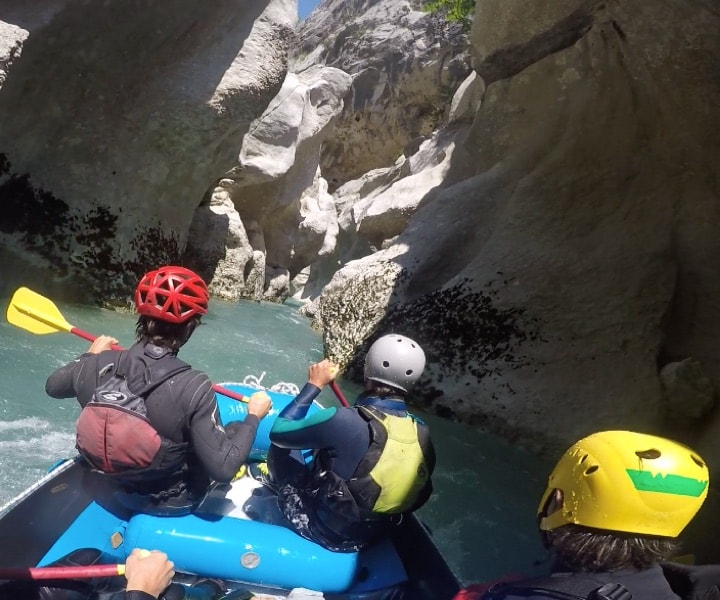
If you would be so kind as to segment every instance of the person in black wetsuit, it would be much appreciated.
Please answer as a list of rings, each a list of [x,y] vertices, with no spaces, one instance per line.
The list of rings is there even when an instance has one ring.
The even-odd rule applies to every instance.
[[[707,466],[698,454],[686,446],[657,436],[627,431],[602,431],[582,439],[569,448],[552,471],[538,509],[538,524],[545,543],[555,560],[551,575],[528,580],[473,586],[458,593],[453,600],[527,600],[603,598],[643,600],[676,600],[687,597],[710,598],[706,593],[711,588],[717,595],[718,568],[711,565],[689,567],[668,562],[678,554],[677,538],[701,507],[708,493],[709,475]],[[694,582],[687,576],[695,572]]]
[[[309,367],[308,382],[294,400],[278,415],[270,434],[271,445],[268,455],[269,483],[277,489],[279,505],[288,525],[304,537],[335,551],[354,551],[374,543],[388,534],[393,524],[423,505],[432,493],[431,475],[435,466],[435,453],[428,427],[408,412],[405,401],[409,388],[422,374],[425,364],[425,353],[415,341],[403,336],[394,334],[381,337],[371,345],[366,357],[364,371],[365,389],[352,408],[328,408],[307,416],[308,409],[323,387],[333,380],[337,371],[336,365],[327,359]],[[314,450],[312,461],[307,466],[300,450]]]
[[[258,392],[249,397],[246,420],[222,426],[212,385],[206,374],[192,368],[175,357],[207,313],[208,293],[205,282],[194,272],[183,267],[167,266],[144,274],[134,294],[137,312],[136,343],[127,351],[112,350],[118,340],[100,335],[80,357],[51,374],[46,383],[46,392],[53,398],[75,397],[83,408],[76,427],[78,449],[95,473],[103,475],[99,491],[107,488],[108,478],[117,482],[107,501],[120,500],[121,505],[132,511],[160,514],[180,514],[193,510],[203,498],[212,482],[229,483],[249,455],[259,422],[271,409],[271,400],[265,392]],[[125,401],[148,383],[159,384],[131,406],[118,408],[118,403]],[[125,385],[98,398],[96,391],[112,379]]]
[[[39,582],[24,580],[17,580],[0,585],[0,600],[93,600],[101,596],[113,600],[156,600],[168,589],[175,574],[173,562],[169,560],[166,554],[157,550],[149,551],[136,548],[128,556],[125,562],[125,575],[126,583],[123,592],[96,593],[93,589],[93,584],[87,580],[64,580],[65,587],[44,586]],[[66,566],[62,560],[55,566]],[[179,598],[176,592],[173,597]],[[69,563],[76,564],[70,559]]]
[[[198,577],[192,578],[186,574],[183,578],[184,584],[172,582],[175,575],[174,564],[163,551],[155,550],[151,551],[135,548],[126,558],[125,563],[124,582],[121,576],[85,579],[42,580],[38,581],[19,579],[0,584],[0,600],[216,600],[221,597],[225,597],[226,588],[221,581]],[[52,566],[77,566],[95,564],[100,555],[98,550],[84,549],[76,551],[52,564]],[[234,597],[241,598],[240,591]]]

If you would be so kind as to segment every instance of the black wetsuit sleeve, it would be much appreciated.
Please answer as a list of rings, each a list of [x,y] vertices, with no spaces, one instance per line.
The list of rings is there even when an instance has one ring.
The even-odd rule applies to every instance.
[[[76,397],[82,407],[89,402],[100,382],[108,378],[113,371],[114,364],[120,356],[120,351],[109,350],[97,354],[85,353],[75,360],[60,368],[50,375],[46,381],[46,393],[53,398],[65,398]]]
[[[429,440],[425,449],[425,453],[424,455],[426,467],[428,468],[430,475],[432,475],[434,471],[436,464],[436,454],[434,446],[431,440]],[[428,436],[429,438],[429,431]]]
[[[80,372],[86,363],[86,359],[93,355],[89,353],[85,353],[73,361],[59,368],[48,377],[46,381],[45,390],[48,395],[54,398],[65,398],[76,397],[75,384],[75,374]]]
[[[432,494],[433,490],[432,477],[436,464],[436,454],[434,446],[430,437],[430,433],[428,427],[423,424],[418,424],[420,437],[423,441],[423,454],[426,467],[430,476],[422,490],[420,491],[416,500],[410,508],[408,512],[414,512],[424,505],[428,500]]]
[[[205,380],[197,390],[192,404],[193,408],[189,421],[190,439],[195,453],[210,478],[222,483],[230,482],[240,467],[247,459],[253,444],[260,420],[255,415],[247,415],[244,421],[224,427],[221,422],[217,404],[211,382],[203,375]]]
[[[122,600],[157,600],[157,596],[153,596],[146,592],[133,590],[135,591],[125,591],[122,597]]]

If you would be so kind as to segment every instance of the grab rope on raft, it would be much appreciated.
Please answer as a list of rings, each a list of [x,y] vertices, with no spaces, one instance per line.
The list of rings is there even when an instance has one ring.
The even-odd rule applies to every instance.
[[[290,395],[297,396],[299,392],[299,388],[296,384],[288,382],[278,382],[274,384],[269,388],[262,385],[262,381],[266,374],[267,373],[263,371],[259,377],[254,375],[246,375],[242,382],[244,386],[252,387],[259,390],[267,390]]]

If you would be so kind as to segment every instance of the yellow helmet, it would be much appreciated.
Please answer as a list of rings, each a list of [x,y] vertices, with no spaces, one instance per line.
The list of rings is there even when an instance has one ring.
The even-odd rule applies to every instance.
[[[549,531],[566,524],[575,524],[597,529],[673,538],[678,536],[692,519],[703,504],[708,492],[709,474],[706,464],[693,450],[676,442],[656,436],[626,431],[605,431],[593,434],[575,443],[559,461],[550,475],[547,488],[538,507],[539,526],[541,530]],[[555,489],[563,491],[563,506],[549,515],[544,514]]]

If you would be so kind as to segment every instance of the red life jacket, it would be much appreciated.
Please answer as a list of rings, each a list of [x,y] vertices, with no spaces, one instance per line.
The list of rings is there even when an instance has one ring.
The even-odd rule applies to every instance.
[[[96,471],[128,483],[137,483],[166,478],[181,471],[185,463],[187,443],[176,443],[162,437],[148,419],[144,400],[152,390],[179,373],[190,369],[190,365],[178,359],[167,351],[159,356],[150,355],[139,347],[119,353],[110,376],[97,387],[91,400],[84,406],[76,423],[76,448]]]

